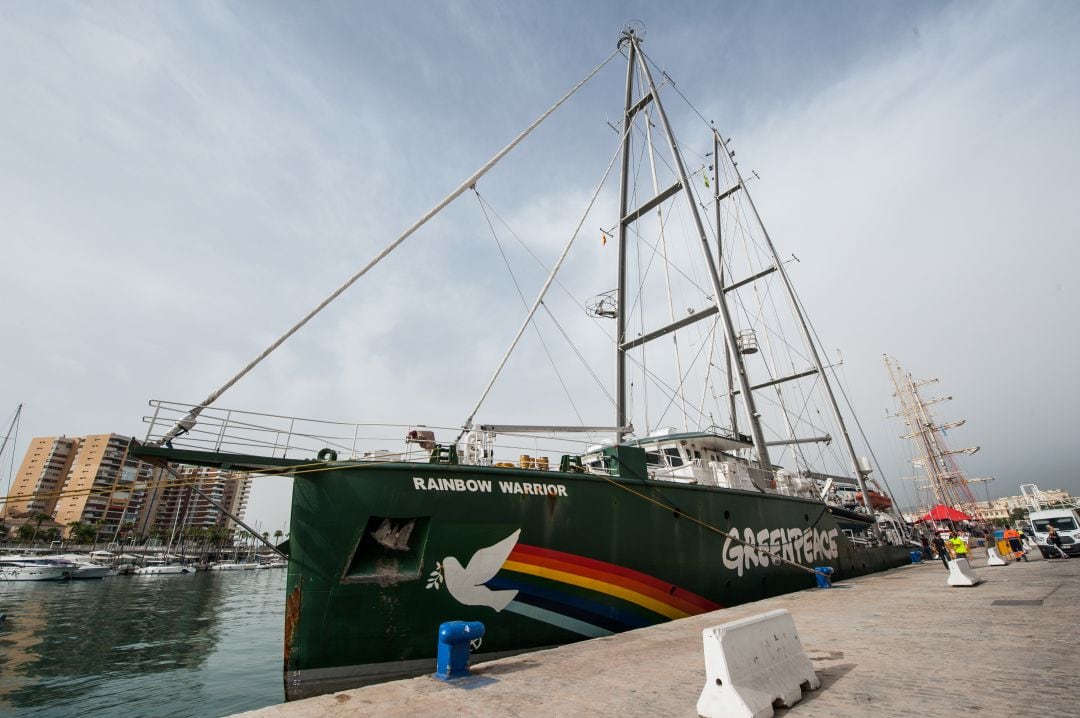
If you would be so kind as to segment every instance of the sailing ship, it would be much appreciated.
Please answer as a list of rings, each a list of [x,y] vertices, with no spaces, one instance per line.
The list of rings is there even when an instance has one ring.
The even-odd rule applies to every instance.
[[[617,289],[594,292],[587,304],[589,319],[614,341],[614,422],[598,425],[486,424],[474,419],[510,354],[541,309],[553,304],[550,290],[584,219],[562,252],[474,409],[459,426],[349,424],[213,407],[212,403],[259,359],[199,404],[152,401],[147,438],[132,450],[144,459],[292,476],[293,490],[284,641],[286,696],[293,699],[431,671],[438,625],[451,619],[481,620],[487,633],[472,644],[478,661],[598,637],[811,587],[821,566],[843,579],[897,566],[909,560],[903,536],[883,530],[869,501],[845,507],[844,496],[868,494],[869,467],[858,456],[809,324],[785,266],[758,216],[727,139],[706,123],[708,142],[700,169],[690,170],[670,123],[638,31],[626,29],[614,53],[578,87],[616,56],[626,60],[626,78],[615,154],[620,160],[617,215],[604,225],[618,255]],[[260,360],[445,206],[469,189],[573,93],[577,87],[260,356]],[[663,296],[655,310],[645,296]],[[691,310],[676,314],[677,301]]]

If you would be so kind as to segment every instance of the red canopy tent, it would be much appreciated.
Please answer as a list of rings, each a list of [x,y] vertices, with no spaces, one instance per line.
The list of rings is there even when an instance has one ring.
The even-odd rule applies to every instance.
[[[972,517],[954,508],[939,504],[931,509],[928,513],[920,518],[919,521],[958,521],[971,520]]]

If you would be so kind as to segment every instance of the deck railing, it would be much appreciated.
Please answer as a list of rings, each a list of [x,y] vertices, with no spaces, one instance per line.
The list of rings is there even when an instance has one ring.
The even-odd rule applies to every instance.
[[[482,465],[511,465],[523,468],[558,468],[561,455],[582,455],[595,442],[580,435],[572,436],[469,432],[457,443],[460,427],[400,424],[351,423],[215,407],[202,409],[195,425],[187,431],[172,437],[168,443],[175,448],[279,458],[308,458],[333,456],[337,461],[384,461],[431,462],[434,448],[454,445],[457,462]],[[194,404],[162,400],[150,400],[151,413],[142,418],[148,427],[144,440],[151,445],[162,442],[170,431],[195,408]]]

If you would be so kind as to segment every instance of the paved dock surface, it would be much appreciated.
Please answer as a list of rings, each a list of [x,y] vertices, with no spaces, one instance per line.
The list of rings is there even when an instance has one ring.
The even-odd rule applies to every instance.
[[[945,716],[1080,716],[1080,677],[1080,560],[1042,560],[1036,551],[1030,562],[988,568],[981,548],[970,562],[985,582],[975,587],[948,587],[946,570],[940,560],[837,583],[833,589],[804,591],[613,636],[473,666],[474,676],[451,684],[424,677],[365,687],[241,714],[246,718],[333,718],[347,716],[692,716],[705,679],[701,633],[706,627],[780,608],[789,609],[822,685],[791,708],[775,710],[782,717]]]

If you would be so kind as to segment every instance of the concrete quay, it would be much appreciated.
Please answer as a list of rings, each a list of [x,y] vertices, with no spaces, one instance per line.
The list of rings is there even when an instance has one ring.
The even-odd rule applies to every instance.
[[[948,572],[938,560],[837,583],[833,589],[811,589],[613,636],[472,666],[474,676],[448,684],[426,677],[375,685],[243,713],[244,718],[332,718],[348,716],[692,716],[705,679],[701,631],[710,626],[780,608],[791,611],[804,648],[823,684],[790,709],[776,708],[777,717],[945,716],[972,715],[995,717],[1080,715],[1075,661],[1080,657],[1080,560],[1043,560],[1036,551],[1030,562],[988,567],[983,549],[978,549],[970,564],[985,582],[975,587],[948,587]]]

